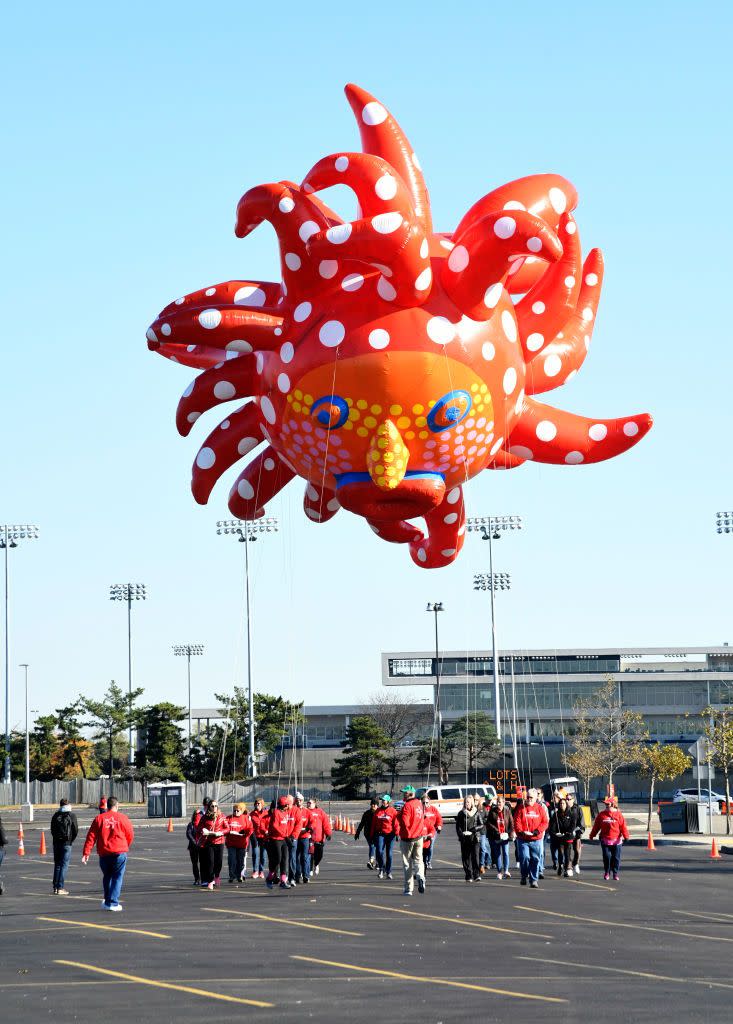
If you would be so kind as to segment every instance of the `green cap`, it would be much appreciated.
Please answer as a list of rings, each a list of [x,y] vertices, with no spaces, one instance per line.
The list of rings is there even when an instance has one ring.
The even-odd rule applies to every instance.
[[[407,794],[415,794],[415,790],[414,786],[410,785],[407,785],[402,788],[401,792]]]
[[[390,802],[391,800],[391,795],[389,794],[383,794],[379,799],[385,802]]]

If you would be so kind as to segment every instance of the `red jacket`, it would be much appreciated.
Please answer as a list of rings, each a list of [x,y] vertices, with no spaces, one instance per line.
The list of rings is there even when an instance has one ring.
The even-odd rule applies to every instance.
[[[424,820],[424,812],[422,803],[414,797],[405,801],[397,816],[398,820],[399,836],[401,840],[408,840],[417,839],[426,835],[427,826]]]
[[[233,815],[228,816],[227,821],[229,827],[229,831],[225,838],[226,846],[230,848],[247,849],[253,829],[249,814],[245,811],[242,815]]]
[[[600,842],[610,845],[617,845],[621,840],[629,840],[629,832],[623,815],[617,808],[605,809],[596,816],[590,833],[589,838],[594,839],[596,835],[600,833]]]
[[[311,818],[312,838],[314,843],[322,843],[325,838],[331,838],[332,832],[330,818],[322,808],[316,808],[309,811]]]
[[[389,835],[396,834],[398,829],[397,812],[391,804],[385,807],[379,807],[374,813],[372,817],[371,833],[370,838],[373,838],[378,835]]]
[[[514,829],[519,840],[542,840],[549,824],[548,814],[544,805],[536,802],[531,806],[526,803],[521,807],[517,809],[514,815]],[[534,830],[538,830],[538,835],[530,835]]]
[[[433,838],[438,830],[442,829],[443,825],[443,819],[437,807],[431,805],[423,808],[423,815],[426,826],[426,835]]]
[[[283,808],[276,808],[271,811],[269,817],[268,838],[272,840],[283,840],[292,836],[293,832],[299,821],[293,813],[293,808],[287,807]]]
[[[127,816],[116,811],[109,811],[95,816],[88,831],[83,848],[82,856],[88,856],[96,842],[97,851],[100,856],[127,852],[134,839],[134,833],[132,825]]]
[[[217,845],[223,845],[226,840],[226,836],[229,831],[229,822],[225,815],[219,812],[213,820],[205,815],[201,816],[196,824],[196,846],[203,847]],[[209,835],[204,835],[203,829],[207,829],[210,832],[219,832],[223,834],[217,836]]]
[[[254,832],[254,836],[258,839],[267,839],[269,830],[269,821],[270,815],[267,809],[263,808],[260,810],[254,810],[250,813],[250,817]]]
[[[300,819],[293,834],[297,838],[312,838],[313,817],[314,813],[308,807],[296,807],[293,809],[299,813]]]

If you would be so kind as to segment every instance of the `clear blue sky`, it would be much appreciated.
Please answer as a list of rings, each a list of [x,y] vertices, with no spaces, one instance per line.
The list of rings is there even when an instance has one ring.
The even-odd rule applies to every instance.
[[[42,538],[12,553],[12,724],[22,719],[19,662],[31,663],[32,707],[48,711],[82,692],[100,695],[112,677],[126,685],[125,610],[107,599],[109,583],[146,582],[149,600],[135,608],[136,681],[150,700],[185,700],[183,660],[172,657],[171,643],[190,641],[207,645],[195,668],[194,704],[203,705],[242,679],[242,549],[215,534],[215,520],[227,517],[225,481],[205,509],[196,506],[188,490],[190,464],[209,427],[203,421],[185,442],[175,433],[174,409],[193,372],[147,353],[144,330],[164,304],[183,292],[227,278],[271,276],[277,267],[274,236],[266,226],[239,242],[232,230],[237,199],[250,185],[282,178],[298,180],[320,156],[358,145],[358,133],[341,88],[352,79],[377,95],[403,124],[425,167],[437,228],[451,231],[472,201],[505,180],[541,170],[563,173],[580,189],[577,215],[584,243],[604,248],[606,277],[593,346],[580,376],[547,400],[594,417],[651,411],[655,430],[625,457],[589,468],[528,465],[511,473],[486,473],[467,487],[468,514],[523,514],[526,531],[497,545],[496,569],[512,572],[513,591],[499,600],[500,642],[517,648],[644,644],[711,644],[733,639],[729,597],[733,538],[715,534],[714,512],[731,506],[730,173],[730,4],[567,5],[319,4],[306,14],[280,6],[133,2],[116,11],[97,4],[17,6],[5,16],[1,58],[4,98],[3,223],[3,355],[0,382],[0,521],[37,523]],[[267,510],[282,517],[282,533],[257,545],[254,572],[256,686],[313,704],[355,701],[379,687],[382,649],[421,649],[432,642],[425,601],[442,599],[441,639],[446,649],[473,649],[489,643],[488,604],[471,589],[472,572],[487,568],[481,542],[472,538],[453,567],[430,572],[414,567],[405,549],[381,543],[361,521],[342,512],[330,525],[315,527],[301,514],[302,486],[295,483]]]

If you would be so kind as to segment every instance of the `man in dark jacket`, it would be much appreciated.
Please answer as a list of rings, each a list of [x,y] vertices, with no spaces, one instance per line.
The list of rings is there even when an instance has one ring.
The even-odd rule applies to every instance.
[[[7,844],[7,838],[2,824],[2,820],[0,818],[0,867],[2,864],[5,853],[5,848]],[[0,896],[2,896],[4,892],[4,885],[1,877],[0,879]]]
[[[358,841],[359,837],[362,832],[369,845],[369,855],[367,866],[372,871],[375,866],[376,842],[372,835],[372,831],[373,817],[379,806],[379,800],[374,796],[370,801],[370,807],[363,814],[354,836],[354,840]]]
[[[72,849],[72,845],[78,834],[78,824],[76,816],[72,811],[71,806],[67,799],[62,799],[58,810],[51,819],[51,830],[54,860],[53,891],[54,895],[68,895],[68,891],[64,888],[66,874],[70,860]]]

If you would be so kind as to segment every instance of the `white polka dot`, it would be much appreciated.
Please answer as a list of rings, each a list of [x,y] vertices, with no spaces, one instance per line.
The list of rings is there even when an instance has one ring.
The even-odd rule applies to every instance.
[[[311,220],[307,220],[300,225],[298,232],[299,236],[303,242],[307,242],[309,238],[310,238],[321,230],[318,224]]]
[[[208,447],[204,447],[199,452],[196,459],[196,466],[204,471],[210,468],[215,464],[216,458],[214,451]]]
[[[341,284],[342,289],[348,292],[353,292],[361,288],[364,283],[364,277],[358,273],[348,274],[342,281]]]
[[[368,339],[370,346],[376,349],[382,349],[388,346],[390,341],[390,335],[385,329],[375,329],[370,332]]]
[[[379,178],[375,184],[375,192],[378,197],[383,200],[390,200],[397,194],[397,180],[392,174],[384,174]]]
[[[504,438],[500,436],[494,443],[490,451],[490,456],[494,456],[501,448],[503,444]]]
[[[501,297],[503,289],[503,285],[500,283],[494,283],[486,291],[484,295],[484,304],[491,309],[495,308]]]
[[[593,286],[597,285],[598,281],[598,275],[594,273],[590,273],[585,276],[585,283],[589,286]]]
[[[543,366],[546,376],[551,377],[557,376],[560,372],[562,368],[562,363],[560,357],[555,353],[549,355],[545,358]]]
[[[529,251],[536,253],[541,251],[542,247],[542,241],[539,237],[533,236],[528,239],[526,244]]]
[[[331,320],[324,323],[319,330],[319,338],[322,344],[327,347],[336,347],[343,341],[345,334],[345,329],[343,324],[337,320]]]
[[[456,554],[456,548],[449,548],[447,549],[442,549],[440,554],[444,557],[451,557]]]
[[[207,329],[214,329],[221,323],[222,315],[220,311],[215,309],[209,309],[201,312],[198,316],[198,320],[201,326]]]
[[[426,328],[429,339],[437,344],[444,345],[453,340],[455,336],[455,327],[447,318],[440,316],[430,318]]]
[[[451,525],[457,522],[458,518],[458,513],[448,513],[444,518],[443,522],[447,525]]]
[[[639,427],[637,423],[633,421],[629,421],[623,425],[623,432],[626,436],[631,437],[636,436],[639,432]]]
[[[584,457],[582,453],[578,451],[572,451],[567,453],[564,459],[565,463],[570,465],[574,465],[582,463],[584,461]]]
[[[294,356],[294,346],[289,342],[285,342],[280,349],[280,357],[282,362],[286,364],[291,362]]]
[[[158,341],[156,334],[152,327],[146,331],[146,336],[149,341],[154,342]]]
[[[222,430],[226,430],[230,428],[231,423],[229,419],[225,419],[218,427]]]
[[[298,323],[302,322],[308,318],[312,311],[312,304],[308,300],[297,305],[293,313],[293,319]]]
[[[519,201],[514,200],[510,200],[504,204],[503,209],[506,210],[519,210],[524,211],[526,208],[524,204]]]
[[[529,334],[526,340],[526,346],[529,351],[535,352],[540,350],[544,344],[544,337],[542,333],[534,332]]]
[[[575,277],[572,275],[568,275],[564,280],[564,284],[566,288],[572,289],[575,285],[576,281]]]
[[[192,424],[201,416],[201,413],[195,411],[187,414],[187,421]]]
[[[494,223],[494,232],[498,238],[505,239],[512,237],[516,229],[516,221],[510,217],[501,217]]]
[[[572,235],[576,233],[577,227],[574,221],[569,221],[566,226],[566,230],[567,234]]]
[[[196,384],[197,380],[195,378],[186,388],[182,394],[182,398],[188,398],[192,393]]]
[[[294,272],[301,268],[301,258],[295,253],[289,253],[291,252],[285,254],[284,260],[287,268]]]
[[[549,199],[552,206],[556,213],[561,214],[565,211],[567,204],[567,199],[563,191],[556,187],[554,187],[549,189]]]
[[[415,281],[415,289],[418,291],[424,291],[428,289],[432,282],[432,270],[428,265],[418,276]]]
[[[268,471],[274,470],[275,466],[275,462],[272,458],[268,458],[263,461],[264,468]]]
[[[509,454],[525,460],[532,460],[534,457],[532,450],[525,446],[519,445],[509,447]]]
[[[319,492],[313,485],[309,483],[306,489],[306,496],[311,502],[315,502],[319,500]]]
[[[232,398],[236,395],[236,390],[233,384],[227,381],[220,381],[214,386],[213,393],[216,398],[222,401],[228,400]]]
[[[517,339],[517,327],[516,322],[511,312],[507,308],[501,312],[501,324],[504,332],[507,338],[510,342],[515,342]]]
[[[176,299],[175,302],[176,305],[180,305],[184,303],[185,301],[185,297],[183,297]]]
[[[552,422],[548,420],[542,420],[536,424],[535,432],[538,439],[544,442],[551,442],[556,436],[558,431],[556,425]]]
[[[513,367],[509,367],[505,372],[503,379],[503,388],[507,396],[513,393],[517,384],[517,370]]]
[[[260,443],[259,440],[253,437],[245,437],[240,440],[237,445],[237,451],[240,456],[244,456],[254,449]]]
[[[264,366],[264,354],[259,351],[256,355],[256,371],[258,374],[262,374]]]
[[[334,498],[327,502],[326,509],[331,512],[335,512],[339,510],[341,506],[337,498]]]
[[[424,548],[419,548],[417,553],[417,557],[420,562],[426,562],[427,556],[426,552]]]
[[[250,482],[245,479],[241,479],[237,485],[237,491],[240,497],[246,500],[250,500],[254,498],[254,490]]]
[[[451,271],[457,273],[462,271],[469,265],[469,253],[465,246],[461,245],[457,245],[452,250],[448,258],[448,266]]]
[[[362,119],[366,125],[374,126],[382,123],[388,116],[387,111],[382,104],[376,101],[371,101],[365,105],[362,111]]]
[[[427,258],[429,254],[429,244],[427,239],[423,238],[420,248],[420,256],[423,260]]]
[[[591,426],[588,432],[590,439],[597,442],[602,441],[606,438],[608,432],[606,424],[596,423]]]
[[[461,491],[460,487],[454,487],[448,494],[446,498],[447,504],[456,504],[460,500],[461,496]]]
[[[215,287],[211,287],[207,289],[206,288],[205,295],[207,296],[211,296],[215,294],[216,293],[216,289]]]
[[[335,245],[343,244],[347,241],[351,234],[352,230],[352,226],[349,222],[337,225],[327,229],[326,236],[328,241]]]
[[[162,334],[166,337],[171,335],[172,331],[170,324],[165,323],[162,324],[160,329]]]
[[[267,422],[273,425],[276,421],[276,413],[273,405],[269,397],[263,396],[260,400],[260,408]]]
[[[582,317],[584,321],[588,322],[592,320],[594,315],[593,311],[591,307],[585,307],[582,312]]]
[[[264,305],[266,300],[265,292],[261,289],[254,285],[246,285],[238,289],[235,293],[233,299],[234,303],[259,307]]]
[[[278,327],[273,330],[273,334],[279,338],[282,334],[282,328]]]
[[[340,156],[336,158],[334,166],[337,171],[342,172],[346,170],[349,166],[349,162],[348,157],[344,156]]]
[[[390,234],[397,230],[402,224],[403,218],[401,213],[397,212],[389,212],[372,216],[371,223],[373,228],[380,234]]]
[[[397,292],[393,285],[381,275],[377,284],[377,291],[380,297],[386,301],[392,301],[396,298]]]
[[[277,379],[278,388],[281,392],[285,394],[289,392],[290,388],[290,380],[287,374],[283,373],[280,373]]]
[[[439,243],[441,247],[449,251],[454,248],[454,243],[448,239],[444,238],[441,238]]]
[[[325,279],[330,279],[334,277],[338,270],[338,262],[334,260],[322,260],[319,264],[319,275]]]
[[[289,196],[283,196],[278,203],[278,207],[281,213],[291,213],[295,206],[294,200]]]
[[[532,305],[531,309],[534,314],[539,315],[545,312],[545,303],[540,301],[535,301]]]
[[[490,361],[494,359],[496,353],[495,346],[490,342],[488,341],[483,343],[481,351],[483,357],[486,361]]]

